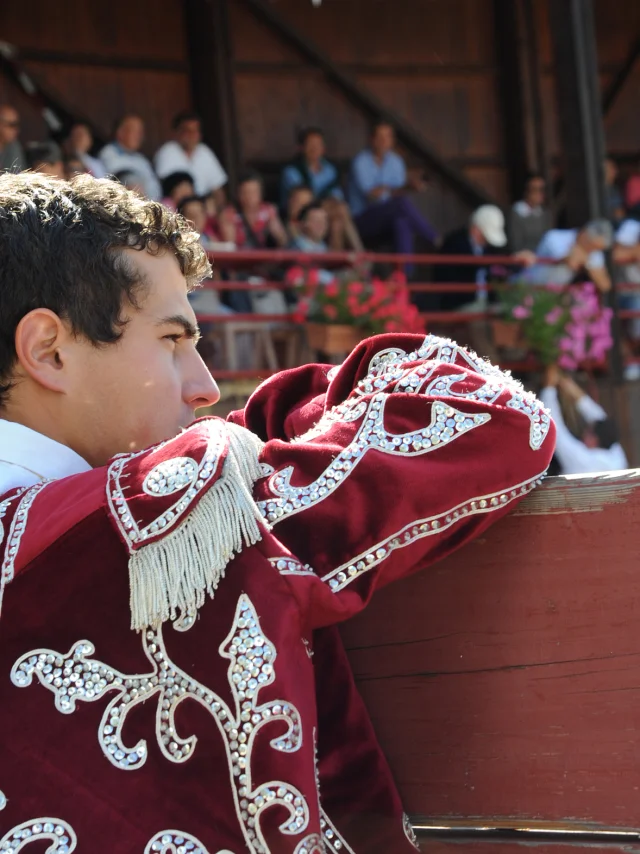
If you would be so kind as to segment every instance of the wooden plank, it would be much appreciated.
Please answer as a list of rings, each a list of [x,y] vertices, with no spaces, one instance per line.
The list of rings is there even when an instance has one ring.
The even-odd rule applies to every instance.
[[[640,574],[637,568],[637,533],[640,529],[640,471],[622,475],[552,480],[479,540],[434,567],[380,593],[365,613],[345,627],[344,635],[356,677],[410,814],[428,816],[496,816],[553,821],[574,818],[610,826],[636,826],[640,819],[640,633]]]
[[[421,850],[426,854],[495,854],[525,854],[529,852],[533,854],[585,854],[613,854],[633,850],[623,843],[615,846],[595,843],[558,844],[527,842],[501,842],[494,840],[480,841],[442,841],[426,840],[421,842]]]

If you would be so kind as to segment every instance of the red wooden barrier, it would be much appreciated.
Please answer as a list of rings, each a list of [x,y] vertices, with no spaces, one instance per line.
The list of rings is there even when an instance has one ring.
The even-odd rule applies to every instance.
[[[454,819],[472,826],[532,826],[536,829],[601,832],[591,840],[599,851],[603,834],[628,829],[625,845],[640,841],[640,572],[640,469],[629,472],[583,478],[551,478],[523,504],[480,539],[434,567],[380,592],[362,615],[345,626],[343,632],[358,684],[397,780],[407,809],[416,824],[454,826],[451,839],[464,838]],[[450,849],[446,841],[424,850],[450,852],[493,850],[490,844],[468,841]],[[546,844],[536,851],[560,852]]]

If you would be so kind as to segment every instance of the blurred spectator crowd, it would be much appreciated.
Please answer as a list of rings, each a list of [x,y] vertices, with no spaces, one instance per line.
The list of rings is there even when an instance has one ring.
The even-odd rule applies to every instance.
[[[442,236],[415,203],[426,186],[425,176],[411,171],[397,150],[394,128],[384,120],[373,125],[368,145],[354,157],[344,181],[337,166],[326,156],[325,136],[320,128],[310,127],[300,133],[291,159],[281,172],[277,198],[267,201],[262,176],[254,171],[239,175],[233,199],[228,193],[226,172],[215,153],[203,142],[200,118],[193,112],[181,112],[173,120],[173,134],[149,160],[142,151],[145,127],[139,115],[125,115],[115,124],[112,141],[97,150],[88,125],[74,123],[60,140],[20,144],[20,118],[13,106],[0,104],[0,171],[34,170],[67,179],[81,173],[118,180],[134,191],[178,211],[194,224],[205,247],[216,251],[288,248],[307,253],[368,249],[410,254],[416,250],[454,256],[508,256],[514,267],[508,273],[533,284],[567,284],[588,279],[604,294],[612,287],[604,252],[610,248],[619,281],[640,285],[640,175],[634,175],[621,187],[615,162],[608,158],[604,165],[607,194],[607,218],[587,223],[581,229],[557,228],[543,175],[528,175],[522,196],[506,213],[492,204],[479,207],[461,228]],[[421,278],[443,283],[476,284],[475,294],[453,292],[415,296],[421,310],[464,311],[491,303],[491,268],[452,261],[420,270]],[[217,294],[200,295],[202,312],[259,310],[247,291],[231,291],[220,305]],[[264,266],[233,278],[254,281],[255,275],[276,278],[283,272]],[[626,329],[629,347],[640,343],[640,319],[631,321]],[[640,293],[625,293],[620,300],[621,307],[640,310]],[[640,378],[640,365],[631,365],[631,378]],[[409,277],[415,274],[413,264],[404,266]],[[282,311],[287,310],[286,297],[281,297]]]

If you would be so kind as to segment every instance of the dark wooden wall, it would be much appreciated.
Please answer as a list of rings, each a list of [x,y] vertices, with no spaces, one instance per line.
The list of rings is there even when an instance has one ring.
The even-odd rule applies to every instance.
[[[125,112],[135,111],[144,117],[147,130],[146,148],[151,154],[170,133],[171,118],[179,110],[189,105],[189,90],[181,0],[111,0],[107,3],[96,3],[85,0],[63,0],[54,4],[39,0],[23,3],[10,1],[0,3],[0,39],[18,47],[26,69],[51,92],[74,111],[87,117],[109,137],[116,117]],[[47,134],[44,121],[17,90],[0,77],[0,95],[20,108],[23,120],[23,140],[35,139]]]
[[[271,0],[273,9],[388,106],[410,122],[439,153],[500,202],[508,203],[508,152],[505,148],[496,43],[495,0],[326,0],[315,10],[309,0]],[[117,114],[136,109],[147,121],[147,148],[150,153],[168,136],[171,115],[189,104],[189,85],[182,0],[112,0],[107,4],[76,0],[14,2],[7,0],[0,4],[0,39],[18,46],[30,72],[69,105],[108,133]],[[296,130],[311,123],[325,127],[331,155],[346,162],[366,141],[367,120],[338,90],[265,24],[258,23],[243,0],[229,0],[231,39],[235,63],[235,90],[243,160],[261,164],[281,162],[291,155]],[[597,29],[602,85],[609,83],[640,30],[639,0],[596,0]],[[627,156],[640,149],[640,122],[636,120],[635,99],[640,79],[640,62],[606,121],[607,143],[612,152]],[[559,155],[552,55],[546,12],[548,0],[534,0],[542,76],[545,138],[550,157]],[[0,77],[0,97],[14,101],[24,115],[25,140],[46,134],[42,118]],[[434,183],[426,203],[447,224],[465,213],[455,196]]]

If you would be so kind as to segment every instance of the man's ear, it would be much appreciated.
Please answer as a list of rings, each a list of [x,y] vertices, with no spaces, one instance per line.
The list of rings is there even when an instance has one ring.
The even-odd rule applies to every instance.
[[[20,370],[41,386],[51,391],[64,393],[67,385],[67,373],[65,369],[73,337],[67,326],[56,313],[50,310],[42,308],[33,310],[23,317],[18,325],[15,335],[15,346]]]

